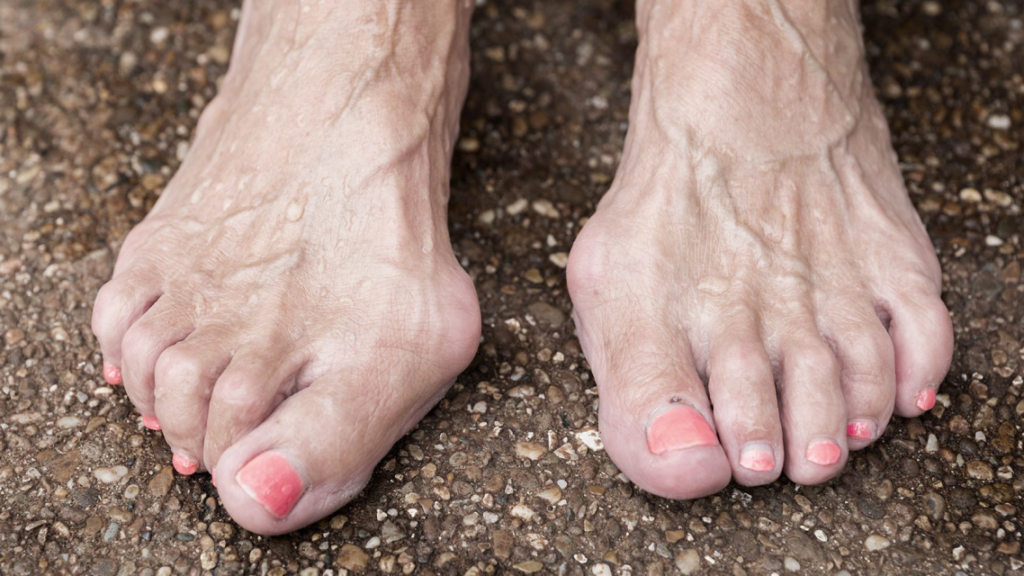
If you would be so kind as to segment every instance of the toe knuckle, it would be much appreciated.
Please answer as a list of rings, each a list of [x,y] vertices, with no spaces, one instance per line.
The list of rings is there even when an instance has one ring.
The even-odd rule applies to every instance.
[[[831,348],[821,340],[811,340],[798,347],[798,351],[794,352],[792,356],[793,371],[806,374],[835,375],[838,370],[838,362]]]
[[[849,336],[841,345],[841,354],[843,358],[843,374],[844,378],[878,386],[890,384],[894,367],[894,355],[892,343],[885,331],[878,330],[873,332],[866,332]]]
[[[122,355],[126,364],[137,364],[147,362],[154,354],[158,347],[159,339],[157,331],[146,322],[137,322],[126,332],[122,345]]]
[[[732,372],[739,375],[748,380],[758,380],[771,377],[771,364],[764,347],[758,342],[738,342],[730,345],[723,350],[721,359],[722,365],[726,367]]]
[[[197,355],[180,349],[176,347],[172,347],[161,354],[157,361],[156,368],[156,380],[158,388],[165,388],[169,386],[173,386],[178,389],[189,390],[194,389],[200,379],[204,366]]]
[[[253,379],[248,373],[237,373],[225,374],[218,380],[214,389],[213,396],[218,407],[234,414],[248,410],[253,404]]]
[[[123,311],[123,303],[125,299],[120,283],[113,281],[109,281],[101,287],[97,294],[93,309],[91,325],[93,332],[101,341],[112,337]]]

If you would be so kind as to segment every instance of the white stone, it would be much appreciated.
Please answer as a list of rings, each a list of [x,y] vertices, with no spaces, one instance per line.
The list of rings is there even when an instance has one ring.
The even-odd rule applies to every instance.
[[[547,451],[546,447],[538,443],[532,442],[517,442],[515,446],[515,451],[517,456],[535,461],[542,457]]]
[[[73,416],[65,416],[57,419],[57,424],[58,428],[65,429],[75,428],[84,424],[84,420],[80,418]]]
[[[592,451],[602,451],[604,447],[599,431],[593,427],[586,427],[576,434],[576,438],[585,445]]]
[[[696,574],[700,568],[700,557],[697,551],[693,549],[687,549],[676,555],[675,560],[676,568],[684,575]]]
[[[512,216],[518,215],[524,211],[529,205],[527,199],[520,198],[505,208],[506,213]]]
[[[891,542],[886,538],[879,535],[870,535],[865,540],[865,546],[868,551],[880,551],[889,548]]]
[[[161,44],[167,40],[169,36],[169,30],[165,27],[161,26],[153,29],[150,35],[150,41],[155,44]]]
[[[532,520],[537,514],[532,509],[525,505],[520,503],[513,506],[510,512],[512,516],[528,522]]]
[[[987,121],[988,127],[999,130],[1006,130],[1010,128],[1011,124],[1011,120],[1009,116],[1004,114],[993,114],[988,117]]]
[[[104,484],[113,484],[121,480],[128,473],[128,469],[124,466],[116,466],[114,467],[104,467],[98,468],[93,471],[93,476]]]

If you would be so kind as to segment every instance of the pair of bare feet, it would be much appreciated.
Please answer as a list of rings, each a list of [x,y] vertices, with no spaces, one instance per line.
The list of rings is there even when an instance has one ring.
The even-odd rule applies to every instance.
[[[191,152],[153,210],[124,242],[112,279],[98,295],[93,321],[110,383],[123,382],[146,427],[162,429],[179,473],[211,472],[228,511],[244,527],[263,534],[285,533],[316,521],[343,505],[364,486],[378,460],[431,408],[473,357],[480,339],[480,313],[473,284],[452,255],[446,224],[449,164],[467,83],[470,0],[246,3],[230,69],[221,93],[203,114]],[[630,479],[650,492],[674,499],[715,493],[733,479],[744,485],[768,484],[782,473],[799,483],[820,483],[841,471],[850,449],[864,448],[881,435],[893,413],[913,417],[930,408],[951,359],[952,327],[941,298],[939,263],[902,183],[886,125],[868,78],[854,0],[747,0],[712,6],[693,0],[640,0],[637,13],[641,41],[636,60],[630,130],[617,178],[572,248],[567,276],[580,340],[600,389],[600,428],[609,455]]]

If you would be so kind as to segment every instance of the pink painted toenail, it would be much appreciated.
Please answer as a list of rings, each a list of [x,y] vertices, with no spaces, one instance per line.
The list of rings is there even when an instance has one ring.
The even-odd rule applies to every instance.
[[[916,405],[920,410],[925,411],[931,410],[934,406],[936,402],[936,392],[933,390],[924,390],[919,393],[916,401]]]
[[[303,483],[299,475],[285,457],[275,452],[265,452],[248,462],[236,475],[236,480],[251,498],[257,501],[269,512],[279,518],[286,517],[304,491]]]
[[[192,475],[198,470],[198,463],[180,454],[174,453],[172,459],[172,464],[177,472],[183,475]]]
[[[774,470],[776,462],[773,451],[769,445],[764,443],[749,443],[742,449],[739,461],[740,465],[745,468],[757,472],[765,472]]]
[[[143,414],[142,417],[142,422],[145,427],[151,430],[157,431],[161,429],[161,424],[155,416],[151,415]]]
[[[815,464],[826,466],[834,464],[841,458],[841,449],[833,440],[821,440],[811,443],[808,447],[806,453],[807,460]]]
[[[863,420],[857,420],[849,423],[847,427],[847,434],[849,437],[861,440],[871,440],[874,435],[874,431],[875,427],[873,423]]]
[[[120,369],[104,361],[103,366],[103,375],[104,379],[108,384],[115,385],[119,385],[123,383],[122,375]]]
[[[650,451],[654,454],[661,454],[669,451],[680,450],[693,447],[714,445],[718,443],[717,437],[706,420],[693,408],[682,406],[669,410],[658,416],[648,430],[647,438]]]

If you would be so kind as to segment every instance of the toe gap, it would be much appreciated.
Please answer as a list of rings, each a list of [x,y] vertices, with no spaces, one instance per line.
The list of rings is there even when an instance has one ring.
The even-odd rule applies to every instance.
[[[877,303],[874,307],[876,315],[886,331],[889,332],[891,327],[892,319],[892,315],[888,307],[881,303]]]

